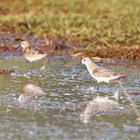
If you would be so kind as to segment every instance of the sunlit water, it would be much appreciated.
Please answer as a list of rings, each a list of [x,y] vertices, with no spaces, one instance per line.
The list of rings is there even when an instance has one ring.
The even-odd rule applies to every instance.
[[[0,60],[0,64],[1,68],[15,69],[17,73],[12,76],[0,76],[0,139],[6,140],[10,139],[19,140],[29,139],[27,140],[52,139],[50,140],[58,139],[67,139],[91,140],[89,139],[106,140],[121,139],[126,140],[131,139],[140,140],[140,121],[135,120],[137,117],[134,111],[129,110],[127,111],[118,111],[115,113],[111,113],[94,115],[89,119],[86,125],[81,119],[81,114],[84,110],[86,108],[86,104],[94,98],[96,97],[96,82],[92,78],[87,71],[85,66],[79,63],[80,61],[61,59],[45,59],[31,64],[22,58],[14,57]],[[136,67],[110,66],[106,67],[115,71],[127,73],[129,79],[122,81],[122,88],[117,83],[113,83],[109,86],[105,84],[100,84],[100,94],[105,96],[108,95],[112,95],[115,91],[119,89],[122,97],[119,101],[121,107],[127,107],[131,108],[128,100],[123,94],[123,90],[132,91],[140,91],[140,69]],[[17,99],[22,92],[22,90],[25,85],[30,83],[39,86],[45,93],[46,91],[46,96],[33,101],[33,104],[25,104],[25,105],[18,103]],[[140,109],[140,95],[131,95],[132,100],[134,101],[137,106],[138,112]],[[44,62],[46,67],[44,71],[36,68],[44,66]],[[33,70],[30,75],[31,69]]]

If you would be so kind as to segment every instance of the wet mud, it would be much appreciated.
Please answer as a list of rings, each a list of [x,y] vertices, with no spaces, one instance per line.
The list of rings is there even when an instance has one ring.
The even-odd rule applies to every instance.
[[[110,64],[115,64],[128,65],[135,64],[140,65],[140,48],[139,46],[129,47],[116,48],[110,47],[101,47],[103,46],[94,47],[91,49],[85,49],[82,45],[75,41],[71,41],[66,37],[57,37],[45,35],[44,36],[43,38],[34,37],[31,35],[22,34],[16,33],[12,34],[10,33],[0,32],[0,58],[2,59],[6,56],[22,56],[22,50],[17,49],[20,44],[20,42],[24,40],[28,40],[30,42],[31,46],[31,47],[39,49],[42,53],[47,53],[49,57],[56,57],[54,58],[62,57],[66,58],[67,57],[71,57],[76,59],[80,59],[86,56],[92,57],[96,62],[102,62]],[[0,74],[11,74],[12,71],[6,70],[1,68],[0,70]]]
[[[0,54],[14,54],[12,55],[22,54],[22,52],[16,49],[22,40],[27,40],[31,43],[31,47],[36,47],[42,51],[42,52],[47,53],[50,55],[55,55],[68,56],[66,55],[77,57],[79,58],[87,56],[92,57],[98,57],[103,59],[104,57],[105,59],[108,58],[118,60],[128,60],[139,61],[140,59],[140,47],[138,46],[134,46],[128,47],[122,46],[121,48],[115,47],[111,47],[101,46],[93,47],[89,49],[84,48],[81,44],[75,41],[69,41],[67,37],[56,37],[52,36],[44,35],[44,38],[40,38],[34,37],[30,35],[14,34],[1,32],[0,35]]]

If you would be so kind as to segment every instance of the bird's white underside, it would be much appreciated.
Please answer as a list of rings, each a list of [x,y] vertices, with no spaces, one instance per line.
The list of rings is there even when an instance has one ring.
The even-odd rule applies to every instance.
[[[26,59],[31,62],[39,60],[45,57],[46,55],[45,53],[44,55],[40,55],[32,56],[25,56]]]
[[[92,74],[91,74],[94,79],[99,83],[104,82],[109,83],[110,81],[118,79],[120,76],[121,75],[109,77],[97,77]]]

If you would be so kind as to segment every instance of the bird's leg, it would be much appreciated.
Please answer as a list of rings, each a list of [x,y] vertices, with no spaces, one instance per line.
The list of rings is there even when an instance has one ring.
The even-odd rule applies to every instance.
[[[34,72],[36,73],[40,72],[40,68],[41,70],[40,65],[40,63],[43,61],[40,60],[35,62],[35,67]]]
[[[99,90],[99,83],[97,81],[97,93]]]
[[[30,73],[32,76],[32,63],[30,62],[29,61],[30,65]]]
[[[111,84],[107,83],[108,84],[108,88],[109,88],[111,92],[112,90]]]
[[[40,67],[39,68],[40,73],[41,72],[45,70],[47,63],[47,62],[44,58],[44,62],[41,64],[44,64]]]
[[[40,66],[39,68],[40,64],[39,66],[39,60],[37,63],[37,71],[40,71]]]

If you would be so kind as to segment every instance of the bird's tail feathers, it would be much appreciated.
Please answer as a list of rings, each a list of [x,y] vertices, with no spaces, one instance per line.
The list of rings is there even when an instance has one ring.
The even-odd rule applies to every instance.
[[[117,79],[126,79],[127,77],[127,75],[125,74],[120,74],[119,78]]]

